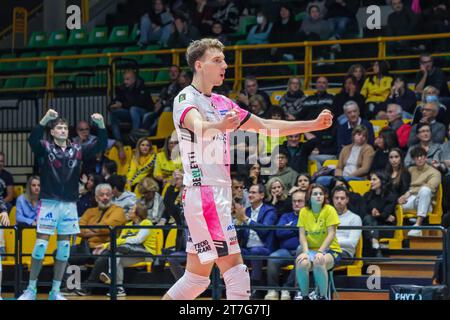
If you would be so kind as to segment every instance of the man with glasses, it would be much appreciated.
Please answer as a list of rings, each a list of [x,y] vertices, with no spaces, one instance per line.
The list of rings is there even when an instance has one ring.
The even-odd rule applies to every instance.
[[[439,112],[439,104],[436,102],[430,102],[425,104],[422,108],[422,117],[419,123],[425,123],[429,124],[432,132],[431,140],[435,143],[440,144],[444,142],[446,132],[444,124],[436,121],[436,118]],[[412,127],[408,141],[408,146],[412,146],[419,143],[420,138],[416,135],[416,131],[419,124],[416,124]]]
[[[425,123],[419,123],[416,127],[411,129],[411,133],[412,132],[416,133],[416,137],[418,138],[419,143],[411,146],[409,149],[405,158],[405,166],[409,167],[414,165],[412,154],[411,155],[412,150],[419,146],[423,148],[427,153],[427,162],[431,165],[433,161],[441,162],[442,154],[441,145],[433,142],[432,139],[433,134],[432,128],[429,124]]]
[[[444,72],[439,68],[434,65],[434,61],[432,55],[427,53],[425,53],[420,56],[420,70],[416,76],[416,84],[415,91],[420,94],[423,92],[424,88],[431,85],[436,88],[440,91],[440,97],[448,97],[449,93],[446,76]]]

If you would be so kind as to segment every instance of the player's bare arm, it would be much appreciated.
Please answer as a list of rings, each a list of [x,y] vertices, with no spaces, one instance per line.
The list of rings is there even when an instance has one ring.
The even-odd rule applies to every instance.
[[[51,109],[49,109],[39,123],[41,124],[39,125],[45,126],[51,121],[52,121],[58,118],[59,114],[55,110]]]

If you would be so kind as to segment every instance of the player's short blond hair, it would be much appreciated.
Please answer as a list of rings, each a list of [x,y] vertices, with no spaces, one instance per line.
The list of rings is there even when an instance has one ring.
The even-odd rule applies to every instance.
[[[205,53],[209,49],[216,49],[223,52],[225,46],[217,39],[205,38],[200,40],[196,40],[191,43],[187,49],[186,56],[187,64],[195,74],[195,62],[201,59]]]

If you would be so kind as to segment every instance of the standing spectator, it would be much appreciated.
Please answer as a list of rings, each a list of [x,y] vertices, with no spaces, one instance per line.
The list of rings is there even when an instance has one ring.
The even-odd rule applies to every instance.
[[[267,192],[266,203],[274,207],[276,211],[277,217],[278,218],[284,213],[288,212],[292,210],[291,203],[291,199],[288,194],[288,191],[284,185],[281,179],[276,177],[270,179],[267,183]]]
[[[366,72],[364,67],[360,64],[355,64],[351,65],[347,72],[347,76],[349,76],[351,75],[355,77],[357,81],[357,92],[360,93],[366,79]]]
[[[136,149],[130,164],[130,167],[127,176],[127,182],[129,190],[133,190],[136,185],[143,179],[148,176],[152,176],[154,169],[156,160],[156,156],[153,149],[151,140],[147,138],[142,138],[138,140],[136,145]]]
[[[366,118],[365,113],[366,109],[365,102],[365,98],[359,93],[357,79],[352,75],[347,75],[344,79],[342,89],[334,98],[334,104],[335,112],[334,116],[338,119],[339,124],[343,124],[348,120],[344,114],[344,105],[349,101],[353,101],[357,103],[362,118]]]
[[[297,115],[300,111],[302,107],[305,96],[303,92],[300,87],[301,87],[301,83],[299,77],[291,77],[288,82],[287,92],[282,96],[279,103],[280,107],[284,110],[286,114],[287,120],[295,120]]]
[[[109,106],[111,121],[112,132],[115,139],[121,142],[123,141],[120,129],[120,122],[132,122],[132,129],[137,129],[141,128],[142,120],[143,116],[149,109],[153,108],[153,104],[150,95],[146,94],[144,82],[141,78],[136,75],[135,71],[129,70],[124,72],[123,76],[124,82],[117,90],[117,94],[111,105]]]
[[[168,40],[168,48],[184,48],[188,47],[191,42],[200,38],[200,33],[198,29],[193,25],[188,23],[187,19],[184,15],[180,14],[174,19],[173,29],[171,34]]]
[[[403,149],[407,147],[407,144],[411,130],[411,126],[403,122],[402,118],[403,110],[401,106],[397,104],[389,103],[387,109],[388,127],[396,133],[399,146]]]
[[[434,65],[434,60],[431,54],[425,53],[420,55],[420,70],[416,76],[416,85],[415,89],[417,93],[422,93],[425,87],[432,86],[439,90],[441,97],[448,97],[449,93],[446,76],[444,72],[439,68]]]
[[[244,88],[240,93],[237,98],[236,101],[239,105],[244,107],[244,109],[248,109],[249,103],[250,105],[249,100],[252,96],[259,95],[263,97],[265,104],[267,108],[270,108],[271,106],[270,98],[266,92],[259,89],[258,83],[256,77],[252,76],[246,76],[244,84]]]
[[[163,199],[159,192],[159,187],[157,182],[153,178],[146,177],[138,184],[138,189],[142,197],[139,202],[147,208],[148,218],[155,225],[165,225],[167,221],[167,218],[163,216],[164,210],[165,208]]]
[[[280,43],[295,42],[296,38],[292,36],[293,30],[298,30],[298,23],[295,21],[293,11],[289,4],[284,3],[280,5],[279,17],[273,26],[272,31],[269,37],[269,43]],[[297,50],[290,48],[285,48],[281,49],[277,48],[273,48],[271,51],[271,55],[277,60],[292,60]]]
[[[163,0],[153,0],[153,8],[149,12],[145,14],[141,17],[140,26],[140,39],[137,46],[143,47],[147,45],[151,42],[156,42],[165,48],[169,39],[172,26],[173,18],[172,14],[167,10]]]
[[[137,201],[136,196],[133,192],[127,191],[125,189],[126,181],[126,177],[117,175],[112,175],[106,182],[111,185],[113,197],[112,198],[112,204],[122,208],[124,211],[127,221],[130,220],[129,213],[133,206],[135,206]]]
[[[439,185],[441,182],[441,173],[427,163],[427,151],[419,146],[411,150],[411,157],[416,165],[409,168],[411,179],[410,189],[398,199],[398,203],[402,206],[403,210],[417,210],[417,220],[414,226],[421,226],[427,216],[428,212],[432,212],[432,206],[436,205],[435,200]],[[408,236],[414,236],[418,237],[422,236],[422,230],[409,230]]]
[[[87,209],[96,207],[97,205],[95,197],[95,190],[97,186],[105,181],[103,177],[99,175],[90,174],[82,176],[81,180],[84,184],[80,191],[80,196],[77,202],[77,209],[78,217],[80,217],[84,214]]]
[[[156,156],[156,161],[154,173],[154,177],[158,182],[162,183],[163,188],[169,181],[172,177],[175,170],[182,170],[182,165],[181,160],[178,155],[174,152],[174,148],[178,146],[178,142],[177,135],[173,133],[172,137],[166,138],[163,148]]]
[[[267,16],[264,11],[260,10],[257,13],[257,24],[252,27],[249,32],[247,36],[247,40],[248,44],[267,44],[269,39],[270,34],[273,26],[272,22],[269,22]]]
[[[334,207],[339,215],[340,227],[362,227],[362,222],[361,217],[348,209],[349,197],[349,192],[344,186],[340,186],[333,189],[331,194]],[[354,258],[356,250],[361,234],[361,230],[359,229],[346,230],[338,229],[336,235],[339,244],[342,250],[342,258]],[[341,260],[337,265],[345,265],[352,264],[352,261]]]
[[[295,185],[298,174],[295,170],[288,166],[288,158],[289,156],[286,150],[281,149],[278,153],[273,155],[277,165],[278,169],[276,173],[269,177],[269,179],[276,177],[280,178],[288,191]]]
[[[395,193],[397,198],[406,193],[409,189],[411,180],[411,176],[404,164],[404,156],[401,150],[397,148],[394,148],[389,151],[389,163],[386,168],[386,172],[390,178],[390,181],[392,192]]]
[[[411,129],[408,141],[408,146],[411,146],[415,144],[419,143],[419,139],[417,135],[417,129],[420,123],[425,123],[429,124],[433,134],[431,138],[434,143],[441,144],[443,143],[446,135],[446,130],[445,125],[437,121],[436,118],[439,112],[439,104],[436,102],[431,102],[425,104],[422,109],[422,118],[418,124],[414,124]]]
[[[13,205],[14,196],[14,192],[13,190],[14,186],[14,182],[13,177],[10,172],[4,169],[6,161],[5,159],[5,155],[4,153],[0,151],[0,197],[2,197],[5,204],[8,212],[10,211]]]
[[[332,24],[332,28],[335,32],[335,37],[339,39],[343,38],[346,32],[349,28],[350,24],[354,22],[356,18],[356,12],[359,6],[359,1],[353,0],[327,0],[326,3],[327,13],[325,17]]]
[[[39,176],[33,176],[28,179],[26,186],[25,194],[19,196],[16,202],[16,226],[35,226],[37,223],[37,218],[40,201],[39,197],[40,191],[40,180]]]
[[[233,33],[238,31],[240,14],[239,16],[239,10],[234,3],[230,0],[218,0],[219,7],[213,15],[213,20],[221,22],[224,27],[224,31],[227,33]]]
[[[406,119],[406,118],[411,119],[414,111],[416,107],[417,101],[416,96],[414,92],[408,88],[406,80],[401,76],[396,76],[393,85],[391,89],[391,93],[386,101],[387,105],[392,103],[400,105],[405,113],[401,116]]]
[[[370,120],[374,119],[380,111],[386,111],[385,101],[389,96],[393,80],[391,76],[389,76],[389,64],[385,61],[375,61],[373,64],[373,69],[374,75],[366,79],[363,86],[361,90],[361,94],[366,98],[366,102],[368,109],[367,115]]]
[[[432,86],[426,86],[422,93],[421,101],[414,111],[412,124],[415,124],[421,121],[423,115],[422,110],[425,104],[435,102],[439,104],[439,112],[436,118],[437,121],[447,125],[450,123],[450,119],[447,113],[447,107],[439,102],[439,94],[440,94],[439,90]]]
[[[296,119],[303,120],[311,120],[317,117],[323,110],[327,109],[331,111],[335,115],[335,111],[333,103],[335,97],[327,92],[328,84],[328,79],[322,76],[317,78],[316,83],[316,93],[307,97],[303,102],[303,107],[299,113]]]
[[[379,171],[370,173],[371,189],[364,196],[367,210],[363,222],[365,226],[392,225],[393,226],[396,222],[395,208],[397,201],[397,195],[391,191],[390,184],[390,177],[382,171]],[[381,232],[377,230],[367,230],[364,234],[364,238],[374,251],[373,253],[378,257],[382,256],[379,243],[380,237],[392,237],[393,233],[392,231],[387,231]]]
[[[279,249],[271,253],[270,257],[267,261],[267,286],[275,286],[279,285],[279,275],[282,267],[292,263],[292,260],[298,255],[299,245],[299,234],[298,230],[284,230],[280,229],[275,231],[275,238],[279,243]],[[277,226],[284,227],[292,227],[297,226],[299,217],[299,212],[305,205],[305,192],[298,190],[292,194],[292,211],[284,213],[277,224]],[[267,300],[278,300],[279,296],[279,292],[275,290],[269,290],[264,299]],[[289,276],[283,287],[293,286],[295,282],[295,273],[290,271]],[[291,300],[290,293],[288,290],[282,290],[281,295],[281,300]],[[279,259],[270,259],[274,257]]]
[[[213,9],[207,4],[208,0],[196,0],[195,3],[196,3],[195,8],[192,9],[190,13],[191,22],[199,31],[205,30],[209,30],[213,24]],[[202,34],[205,36],[206,34]]]
[[[419,143],[411,146],[408,150],[405,160],[405,164],[408,168],[414,165],[414,161],[411,154],[412,150],[419,146],[423,148],[427,153],[427,161],[430,166],[434,161],[441,162],[442,152],[440,145],[433,142],[432,140],[433,134],[432,127],[427,123],[419,123],[414,130],[414,127],[411,131],[416,133]]]
[[[378,137],[376,138],[374,143],[375,151],[374,157],[371,165],[370,172],[381,171],[385,170],[389,162],[388,154],[391,149],[398,147],[397,137],[395,132],[389,128],[383,128],[379,133]]]

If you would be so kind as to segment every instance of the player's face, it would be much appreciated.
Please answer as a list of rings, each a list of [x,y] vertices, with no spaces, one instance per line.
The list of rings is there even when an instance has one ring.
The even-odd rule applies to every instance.
[[[400,154],[396,151],[391,151],[389,154],[389,159],[390,165],[394,168],[398,167],[399,166],[401,162],[401,158]]]
[[[346,192],[340,191],[337,192],[336,191],[333,197],[333,204],[336,209],[340,212],[343,212],[347,206],[349,200],[345,193]]]
[[[201,64],[201,69],[196,71],[201,73],[206,82],[215,86],[221,86],[225,78],[225,73],[228,66],[226,62],[225,63],[225,58],[224,53],[216,49],[208,49],[205,53],[203,57],[200,62]]]
[[[292,195],[292,205],[293,211],[298,212],[305,206],[305,193],[301,192],[297,192]]]
[[[38,196],[40,192],[40,181],[35,179],[33,179],[31,183],[30,190],[31,188],[31,194],[36,195],[34,196]]]
[[[58,124],[51,130],[51,134],[55,139],[60,140],[66,140],[68,137],[68,128],[66,124],[64,124],[60,123],[62,124]]]
[[[306,191],[309,187],[309,179],[305,176],[300,176],[298,179],[297,184],[300,189],[301,190],[306,192]]]

